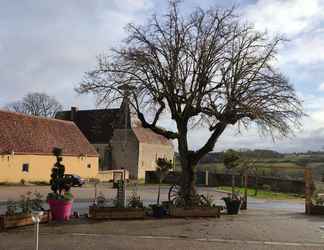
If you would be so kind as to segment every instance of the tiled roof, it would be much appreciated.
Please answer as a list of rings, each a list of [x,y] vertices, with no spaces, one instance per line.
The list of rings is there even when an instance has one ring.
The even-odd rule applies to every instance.
[[[158,134],[157,134],[150,129],[148,128],[144,128],[139,124],[137,123],[132,129],[136,137],[140,143],[154,144],[158,144],[165,145],[173,146],[172,142],[164,137]]]
[[[73,111],[66,111],[58,112],[56,116],[57,119],[69,120],[73,120],[75,123],[87,138],[93,144],[100,143],[104,144],[109,143],[113,135],[114,129],[123,129],[126,127],[125,122],[125,104],[122,103],[121,108],[111,109],[80,110],[76,110],[74,114],[70,113]],[[155,133],[151,130],[147,128],[143,128],[139,120],[132,116],[131,116],[130,112],[127,112],[128,117],[127,120],[127,128],[133,130],[139,142],[151,144],[155,144],[172,145],[172,142],[162,136]]]
[[[30,116],[22,114],[0,110],[0,153],[10,153],[13,151],[17,154],[52,154],[52,148],[57,147],[62,148],[64,155],[78,156],[82,155],[97,156],[97,152],[74,123],[66,121]]]
[[[113,129],[120,129],[125,128],[125,114],[121,109],[117,108],[118,109],[107,109],[85,110],[77,110],[73,120],[78,127],[91,143],[107,143],[111,140],[113,133]],[[56,118],[64,120],[71,120],[71,111],[63,111],[57,113]],[[130,128],[130,118],[128,118],[128,122],[127,127]]]

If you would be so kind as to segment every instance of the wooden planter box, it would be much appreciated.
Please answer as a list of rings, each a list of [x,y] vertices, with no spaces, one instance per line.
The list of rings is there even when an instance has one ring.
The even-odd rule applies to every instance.
[[[180,218],[187,217],[220,217],[221,209],[220,205],[215,207],[201,208],[186,208],[170,207],[169,209],[169,213],[171,217],[176,217]]]
[[[324,206],[315,205],[311,205],[310,208],[310,214],[313,215],[324,215]]]
[[[0,218],[0,229],[3,230],[5,229],[17,227],[30,225],[34,224],[33,220],[32,219],[32,215],[30,214],[17,214],[19,215],[14,215],[10,216],[6,215],[1,215]],[[48,223],[51,219],[51,215],[49,211],[44,211],[44,213],[41,217],[41,219],[40,223]]]
[[[145,215],[144,209],[142,208],[119,208],[103,207],[101,208],[93,206],[89,206],[89,218],[96,219],[143,219]]]

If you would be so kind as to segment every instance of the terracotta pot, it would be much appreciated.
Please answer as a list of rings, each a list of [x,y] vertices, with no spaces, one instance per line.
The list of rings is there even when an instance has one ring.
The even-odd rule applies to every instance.
[[[58,221],[66,221],[70,219],[71,214],[72,210],[72,206],[73,202],[72,201],[68,201],[51,199],[47,201],[49,202],[48,203],[51,211],[52,217],[52,219]]]

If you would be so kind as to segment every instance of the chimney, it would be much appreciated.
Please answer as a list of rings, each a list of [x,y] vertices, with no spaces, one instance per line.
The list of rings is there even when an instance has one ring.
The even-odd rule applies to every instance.
[[[77,114],[78,110],[78,108],[76,107],[71,107],[70,115],[70,119],[71,121],[75,121],[76,119]]]

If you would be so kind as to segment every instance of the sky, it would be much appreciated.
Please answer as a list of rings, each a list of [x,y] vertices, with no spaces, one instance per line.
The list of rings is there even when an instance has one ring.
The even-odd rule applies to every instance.
[[[76,106],[82,109],[95,108],[95,97],[75,94],[74,89],[80,82],[84,73],[94,68],[97,56],[118,45],[126,37],[125,25],[130,22],[139,24],[144,23],[152,13],[162,14],[167,9],[167,0],[78,0],[60,1],[26,0],[15,1],[9,0],[0,0],[0,107],[20,99],[29,92],[44,92],[55,97],[67,109],[71,106]],[[271,34],[283,34],[289,41],[282,45],[278,54],[277,66],[289,79],[304,103],[304,109],[308,116],[302,119],[303,128],[295,131],[289,138],[273,141],[271,137],[260,136],[254,128],[238,133],[236,128],[228,128],[216,144],[215,152],[229,148],[243,149],[250,148],[272,149],[282,152],[298,152],[310,150],[324,150],[324,0],[227,0],[184,0],[181,5],[181,9],[186,12],[190,12],[195,7],[207,8],[213,5],[226,8],[236,5],[243,20],[254,24],[256,29],[262,31],[266,30]],[[207,140],[209,133],[203,129],[196,129],[191,131],[189,139],[192,148],[197,149]]]

